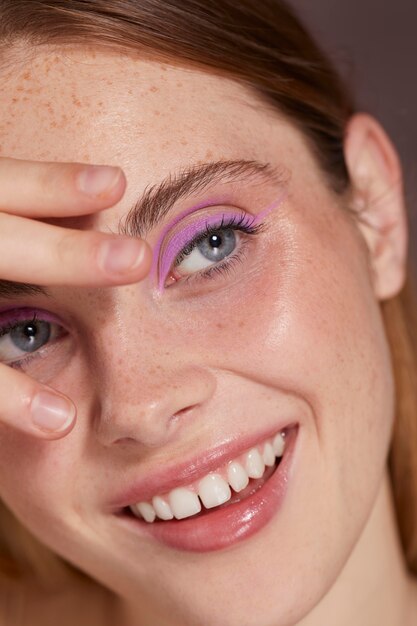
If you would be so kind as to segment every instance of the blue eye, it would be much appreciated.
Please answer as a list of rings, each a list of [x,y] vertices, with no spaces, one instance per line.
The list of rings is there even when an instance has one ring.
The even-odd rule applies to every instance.
[[[223,217],[221,223],[217,225],[207,225],[204,230],[196,235],[193,240],[184,247],[176,258],[173,269],[173,276],[178,279],[183,278],[188,279],[201,277],[210,278],[214,271],[218,273],[225,272],[237,261],[241,261],[247,238],[255,235],[263,229],[263,224],[253,224],[253,217],[243,216],[234,216],[230,219]]]
[[[29,354],[33,354],[59,337],[64,331],[58,324],[43,320],[37,319],[35,316],[33,319],[13,322],[0,329],[0,362],[11,363]]]
[[[238,236],[231,228],[226,229],[220,229],[209,234],[199,241],[188,251],[183,251],[182,256],[182,260],[176,262],[175,267],[176,271],[181,275],[188,275],[209,267],[229,257],[236,249],[238,242]]]
[[[47,322],[35,320],[14,327],[9,333],[10,341],[20,350],[24,352],[34,352],[44,345],[49,339],[51,335],[51,325]]]

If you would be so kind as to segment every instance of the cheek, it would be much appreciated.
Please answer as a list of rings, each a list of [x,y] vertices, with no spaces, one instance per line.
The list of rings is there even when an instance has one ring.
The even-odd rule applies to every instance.
[[[304,399],[311,406],[322,452],[340,466],[339,482],[348,482],[346,459],[350,456],[349,472],[360,473],[369,458],[374,458],[375,472],[380,472],[387,452],[393,416],[393,384],[389,354],[378,305],[372,291],[365,254],[354,226],[343,215],[334,219],[330,228],[320,219],[308,220],[305,215],[280,225],[280,230],[264,249],[258,264],[236,280],[230,288],[216,292],[203,304],[195,304],[191,316],[194,321],[193,329],[188,325],[186,350],[198,349],[194,356],[204,365],[238,374],[244,385],[244,379],[255,380],[271,388],[287,391]]]
[[[21,522],[48,545],[51,537],[58,537],[62,535],[63,521],[69,515],[76,516],[77,491],[81,482],[82,439],[74,431],[62,440],[50,441],[42,441],[10,429],[0,427],[1,456],[0,461],[0,488],[1,498]]]

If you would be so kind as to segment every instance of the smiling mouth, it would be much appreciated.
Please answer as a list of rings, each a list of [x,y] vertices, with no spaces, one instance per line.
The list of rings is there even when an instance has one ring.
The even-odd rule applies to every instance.
[[[242,453],[210,471],[193,482],[178,484],[170,491],[162,491],[141,501],[126,505],[115,512],[119,525],[140,538],[158,542],[176,550],[198,552],[204,552],[225,549],[248,538],[258,532],[272,520],[283,504],[292,473],[299,428],[299,423],[284,428]]]
[[[285,450],[287,433],[285,429],[274,436],[251,448],[216,470],[208,473],[199,480],[185,486],[178,487],[165,494],[155,495],[151,500],[135,503],[125,508],[123,512],[130,516],[134,516],[150,524],[199,517],[208,513],[213,509],[225,508],[233,504],[240,502],[257,492],[268,480],[279,466]]]

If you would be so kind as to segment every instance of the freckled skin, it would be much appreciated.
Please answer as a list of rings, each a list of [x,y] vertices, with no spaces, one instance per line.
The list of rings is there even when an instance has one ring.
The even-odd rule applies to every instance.
[[[114,229],[143,189],[189,164],[221,159],[257,159],[270,162],[290,173],[285,204],[267,217],[268,228],[234,272],[194,296],[182,288],[157,298],[149,278],[137,285],[105,290],[55,289],[53,301],[37,303],[71,321],[73,351],[39,368],[36,375],[74,398],[78,408],[78,425],[68,437],[54,443],[31,440],[17,433],[1,430],[0,494],[17,516],[48,546],[136,604],[136,619],[146,611],[152,623],[187,626],[289,626],[305,617],[332,586],[356,545],[380,491],[393,417],[393,384],[386,342],[359,231],[327,186],[301,135],[290,124],[260,105],[252,94],[236,84],[208,74],[101,52],[69,50],[51,59],[45,49],[10,74],[1,91],[1,154],[13,157],[114,164],[122,166],[129,182],[125,196],[116,206],[78,224],[80,228]],[[103,510],[105,499],[119,490],[122,476],[141,477],[168,461],[185,459],[238,432],[258,432],[273,427],[282,410],[291,410],[300,423],[299,455],[284,509],[260,533],[231,550],[203,555],[176,552],[146,540],[128,538]],[[273,203],[283,190],[275,186],[238,184],[227,188],[236,206],[257,212]],[[156,228],[147,239],[154,246],[160,232]],[[30,92],[30,109],[20,98]]]

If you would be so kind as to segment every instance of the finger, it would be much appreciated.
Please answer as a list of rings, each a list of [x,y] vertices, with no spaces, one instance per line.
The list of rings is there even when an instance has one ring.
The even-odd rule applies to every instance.
[[[77,163],[60,163],[24,160],[0,157],[0,211],[34,218],[39,217],[64,217],[88,214],[114,205],[122,196],[126,187],[126,180],[121,168],[106,166],[93,166]]]
[[[0,422],[36,437],[47,439],[55,439],[63,437],[71,431],[75,423],[76,417],[76,409],[73,403],[66,397],[45,386],[39,384],[23,373],[0,363]]]
[[[54,285],[105,286],[128,283],[141,280],[148,274],[151,264],[152,254],[148,244],[144,241],[136,238],[104,234],[96,231],[83,231],[59,227],[28,219],[0,213],[0,277],[6,280],[52,286]]]

